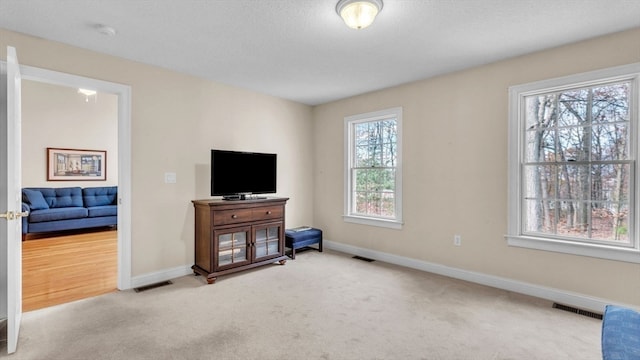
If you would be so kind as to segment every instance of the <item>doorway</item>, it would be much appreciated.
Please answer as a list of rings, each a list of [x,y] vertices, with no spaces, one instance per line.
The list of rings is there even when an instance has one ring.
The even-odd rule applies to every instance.
[[[27,66],[21,66],[22,79],[47,84],[73,88],[93,89],[100,93],[116,95],[117,99],[117,159],[116,163],[117,173],[118,197],[117,254],[117,289],[122,290],[131,288],[131,139],[130,133],[131,95],[131,90],[129,86],[38,68]]]
[[[118,186],[118,100],[116,95],[29,80],[22,80],[22,187],[39,188],[96,188]],[[117,230],[110,228],[95,229],[89,228],[53,233],[42,233],[28,234],[22,243],[23,285],[22,289],[23,311],[29,311],[104,294],[117,290]],[[50,147],[80,150],[99,150],[105,153],[103,177],[95,181],[90,176],[72,181],[52,181],[50,172],[53,171],[49,152],[43,157],[44,150]]]

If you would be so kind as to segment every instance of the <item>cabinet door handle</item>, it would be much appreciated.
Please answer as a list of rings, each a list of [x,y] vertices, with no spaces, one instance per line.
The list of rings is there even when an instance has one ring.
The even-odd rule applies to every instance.
[[[238,218],[237,217],[237,215],[233,214],[232,214],[231,218],[234,219]]]

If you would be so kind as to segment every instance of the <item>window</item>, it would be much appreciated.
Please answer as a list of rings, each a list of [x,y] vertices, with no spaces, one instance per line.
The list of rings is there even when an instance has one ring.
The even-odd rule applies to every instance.
[[[402,201],[401,140],[402,108],[393,108],[370,113],[351,116],[345,118],[345,165],[345,221],[399,229],[402,224]]]
[[[509,232],[507,237],[510,245],[640,263],[638,200],[638,124],[640,63],[519,86],[510,87],[509,152]]]

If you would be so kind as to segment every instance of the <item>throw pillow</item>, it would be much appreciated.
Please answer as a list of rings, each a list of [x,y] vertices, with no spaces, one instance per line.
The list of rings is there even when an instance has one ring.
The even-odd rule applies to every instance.
[[[36,190],[23,189],[23,194],[30,206],[31,210],[49,209],[49,206],[41,192]]]

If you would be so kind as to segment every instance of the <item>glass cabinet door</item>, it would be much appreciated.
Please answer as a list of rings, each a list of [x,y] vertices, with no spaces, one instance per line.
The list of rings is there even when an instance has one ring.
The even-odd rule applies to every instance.
[[[279,256],[281,253],[281,223],[276,224],[269,224],[255,227],[254,259],[259,259]]]
[[[233,265],[242,264],[250,261],[249,254],[247,250],[248,239],[250,231],[244,228],[242,229],[233,229],[228,232],[220,232],[216,233],[217,247],[217,267],[223,267]]]

